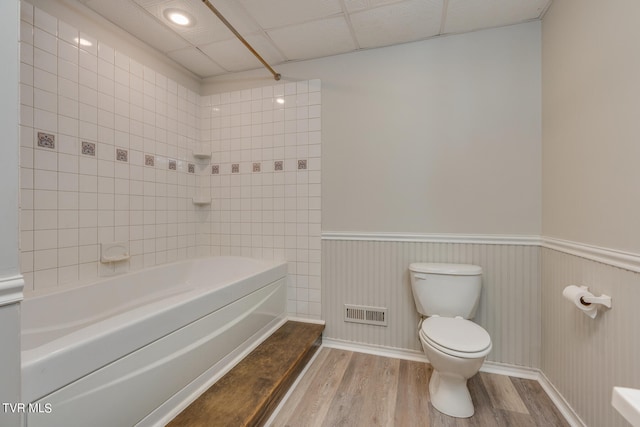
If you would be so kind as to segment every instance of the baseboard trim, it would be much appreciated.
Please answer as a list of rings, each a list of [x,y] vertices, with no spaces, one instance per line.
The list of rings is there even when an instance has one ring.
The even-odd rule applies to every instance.
[[[587,426],[573,409],[562,395],[551,382],[542,371],[539,371],[538,376],[538,382],[549,397],[564,417],[571,427],[587,427]]]
[[[7,276],[9,277],[0,278],[0,306],[2,306],[17,303],[24,299],[23,291],[24,287],[24,279],[22,275]]]
[[[338,349],[393,358],[415,361],[428,363],[429,362],[423,352],[414,351],[406,349],[401,349],[389,347],[372,345],[361,343],[357,343],[323,337],[323,346],[325,347]]]
[[[570,425],[572,427],[586,427],[586,425],[579,417],[564,398],[548,379],[540,369],[516,365],[513,365],[490,361],[485,361],[480,371],[494,374],[507,375],[513,377],[534,380],[538,382],[562,415]],[[327,338],[323,338],[323,347],[333,348],[387,357],[428,363],[427,357],[421,352],[410,350],[370,345],[361,343],[357,343]]]
[[[287,320],[290,321],[294,321],[296,322],[307,323],[325,325],[326,323],[324,320],[320,319],[311,318],[295,316],[291,315],[287,315]]]

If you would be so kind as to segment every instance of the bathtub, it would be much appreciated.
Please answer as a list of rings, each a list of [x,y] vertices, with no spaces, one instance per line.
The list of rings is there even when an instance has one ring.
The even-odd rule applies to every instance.
[[[41,295],[29,295],[22,304],[22,402],[31,403],[26,415],[26,426],[132,426],[163,425],[272,332],[285,320],[286,292],[286,263],[237,257],[209,257],[169,264],[103,280],[84,286]]]

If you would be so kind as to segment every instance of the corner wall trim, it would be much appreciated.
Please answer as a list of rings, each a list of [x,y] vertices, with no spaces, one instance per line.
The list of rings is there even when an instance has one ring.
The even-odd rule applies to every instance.
[[[322,240],[373,241],[398,242],[433,243],[455,243],[478,244],[519,245],[536,246],[540,246],[540,237],[527,235],[480,235],[452,234],[431,234],[409,233],[361,232],[350,232],[328,231],[322,233]]]
[[[633,253],[581,243],[559,239],[551,237],[541,237],[541,244],[542,247],[558,251],[616,267],[639,273],[640,273],[640,254]]]
[[[24,280],[22,275],[15,275],[2,278],[0,278],[0,306],[12,304],[22,301],[24,297],[23,294]]]

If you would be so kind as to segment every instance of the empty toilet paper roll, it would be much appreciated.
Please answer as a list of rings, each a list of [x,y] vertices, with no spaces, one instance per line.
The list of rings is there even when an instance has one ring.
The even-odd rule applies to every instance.
[[[582,298],[585,297],[593,297],[593,294],[589,292],[587,287],[571,285],[566,287],[563,291],[563,296],[568,300],[575,304],[575,306],[588,316],[594,319],[597,315],[597,304],[589,304],[583,303]]]

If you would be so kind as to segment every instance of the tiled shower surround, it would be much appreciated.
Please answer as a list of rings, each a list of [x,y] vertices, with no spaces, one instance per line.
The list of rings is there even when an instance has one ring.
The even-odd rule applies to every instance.
[[[21,3],[20,71],[21,197],[21,267],[28,291],[85,283],[95,278],[203,255],[235,255],[289,260],[288,310],[292,315],[320,317],[320,82],[316,80],[274,85],[257,89],[203,96],[25,2]],[[99,263],[100,242],[129,241],[131,260],[111,265]],[[195,205],[193,199],[212,200],[211,204]]]

